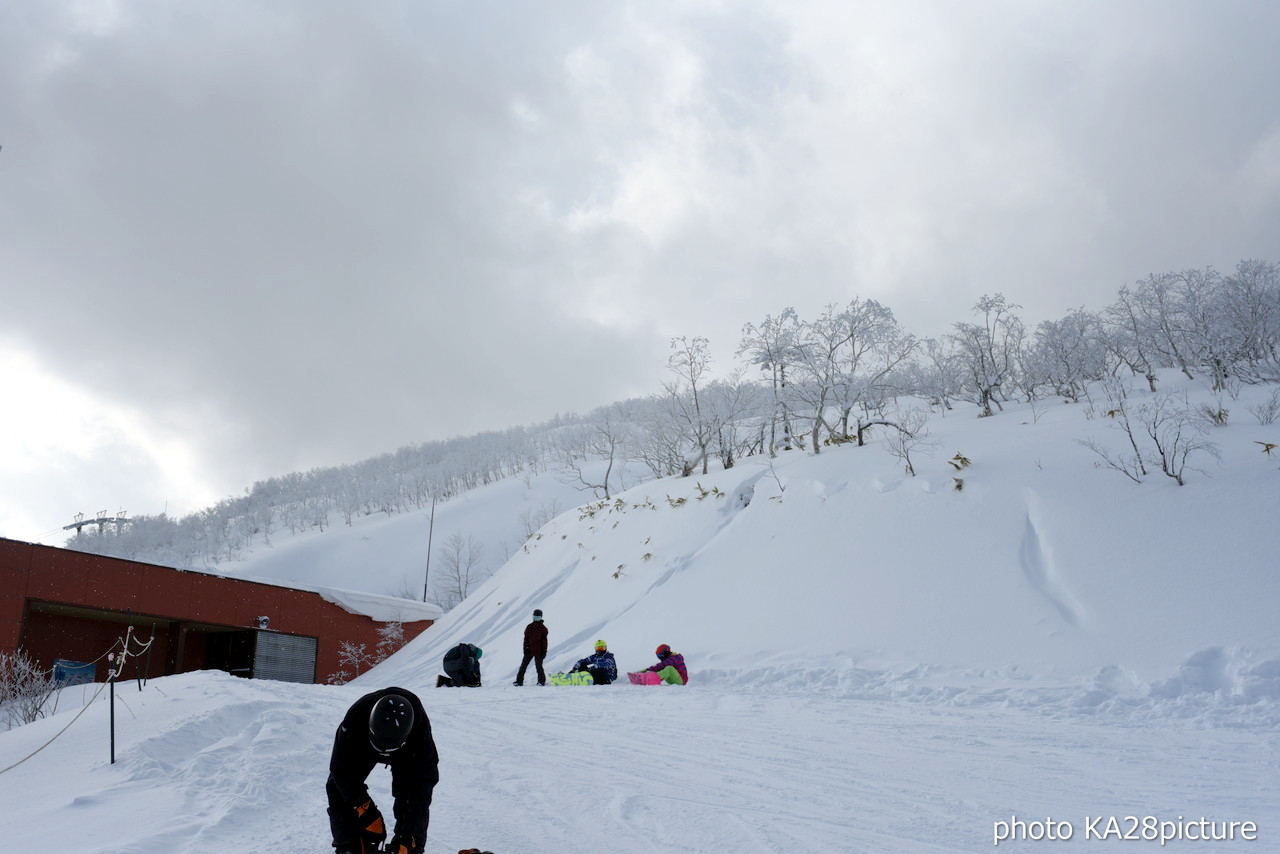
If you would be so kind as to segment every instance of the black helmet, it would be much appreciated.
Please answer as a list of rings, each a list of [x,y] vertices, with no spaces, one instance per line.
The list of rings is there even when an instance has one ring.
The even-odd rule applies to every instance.
[[[403,747],[414,724],[414,711],[412,705],[404,696],[397,694],[390,694],[382,697],[373,705],[369,721],[369,736],[371,745],[378,753],[387,754]]]

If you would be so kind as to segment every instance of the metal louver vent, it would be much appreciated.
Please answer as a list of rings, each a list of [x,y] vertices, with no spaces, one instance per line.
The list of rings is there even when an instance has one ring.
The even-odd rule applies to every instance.
[[[258,630],[256,637],[253,678],[306,683],[313,683],[315,679],[315,670],[317,639],[313,637],[290,635]]]

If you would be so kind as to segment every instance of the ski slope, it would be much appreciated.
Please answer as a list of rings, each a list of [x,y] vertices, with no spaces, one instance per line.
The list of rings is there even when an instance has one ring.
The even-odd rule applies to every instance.
[[[204,672],[117,686],[117,763],[108,763],[108,704],[84,686],[66,690],[53,717],[0,734],[0,770],[0,836],[14,852],[324,852],[328,845],[323,787],[332,733],[347,706],[365,691],[395,683],[423,694],[442,757],[428,852],[479,846],[504,854],[583,852],[945,852],[990,850],[1000,822],[1051,820],[1074,831],[1067,841],[1010,840],[998,847],[1020,850],[1280,851],[1280,527],[1275,524],[1280,472],[1258,443],[1280,443],[1280,426],[1258,424],[1245,407],[1269,390],[1245,388],[1227,425],[1210,433],[1223,460],[1206,459],[1183,487],[1157,474],[1139,485],[1104,467],[1076,439],[1120,440],[1106,418],[1085,419],[1081,406],[1017,407],[985,420],[963,409],[929,422],[938,447],[916,458],[916,478],[878,444],[743,460],[731,470],[636,485],[607,503],[589,502],[548,522],[461,605],[387,661],[346,687],[264,683]],[[231,571],[251,577],[288,577],[384,593],[421,563],[422,518],[365,519],[259,553]],[[661,641],[687,656],[692,679],[687,687],[512,687],[523,628],[535,606],[544,610],[550,633],[549,669],[564,669],[604,637],[624,670],[649,665]],[[516,510],[545,501],[538,477],[479,490],[440,513],[502,538],[516,526]],[[1128,816],[1159,822],[1253,822],[1256,840],[1148,842],[1086,836]],[[444,650],[464,639],[485,648],[483,689],[434,689]],[[1194,402],[1210,398],[1201,387],[1167,375],[1161,382]],[[388,810],[388,775],[375,770],[372,790]],[[959,473],[947,462],[959,452],[973,464]]]
[[[994,823],[1014,817],[1072,822],[1078,836],[1052,850],[1132,849],[1134,843],[1084,839],[1086,818],[1102,816],[1204,817],[1255,821],[1261,830],[1255,844],[1172,843],[1173,851],[1274,851],[1280,826],[1280,737],[1273,728],[1209,727],[1176,719],[1108,720],[1038,714],[1034,709],[852,699],[823,690],[691,684],[685,688],[606,687],[439,689],[420,683],[442,758],[427,851],[448,852],[479,845],[510,854],[701,852],[953,852],[991,849]],[[109,765],[107,706],[100,701],[49,748],[3,776],[6,851],[34,853],[54,849],[96,854],[227,854],[307,854],[329,850],[323,786],[334,728],[360,688],[268,684],[207,672],[155,680],[139,692],[134,684],[118,685],[117,762]],[[60,715],[0,736],[0,763],[7,765],[51,737],[66,721]],[[385,810],[390,804],[388,773],[375,768],[370,789]],[[1035,843],[1005,843],[1014,850],[1035,850]]]

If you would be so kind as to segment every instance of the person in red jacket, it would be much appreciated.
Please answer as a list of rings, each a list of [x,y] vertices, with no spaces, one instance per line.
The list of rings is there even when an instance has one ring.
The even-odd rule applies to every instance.
[[[543,612],[539,609],[534,609],[531,623],[525,627],[523,643],[523,658],[514,685],[519,686],[523,685],[525,674],[531,660],[535,663],[538,680],[537,684],[541,686],[547,684],[543,664],[548,649],[548,631],[543,621]]]
[[[683,656],[678,653],[673,652],[670,646],[664,643],[658,646],[655,653],[659,660],[657,664],[651,666],[640,672],[656,672],[666,684],[680,685],[687,684],[688,678],[687,668]]]

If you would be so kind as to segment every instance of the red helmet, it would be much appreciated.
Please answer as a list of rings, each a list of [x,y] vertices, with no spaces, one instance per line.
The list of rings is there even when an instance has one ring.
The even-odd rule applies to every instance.
[[[664,643],[659,645],[655,651],[656,656],[660,659],[664,659],[672,653],[671,647],[667,644]]]

